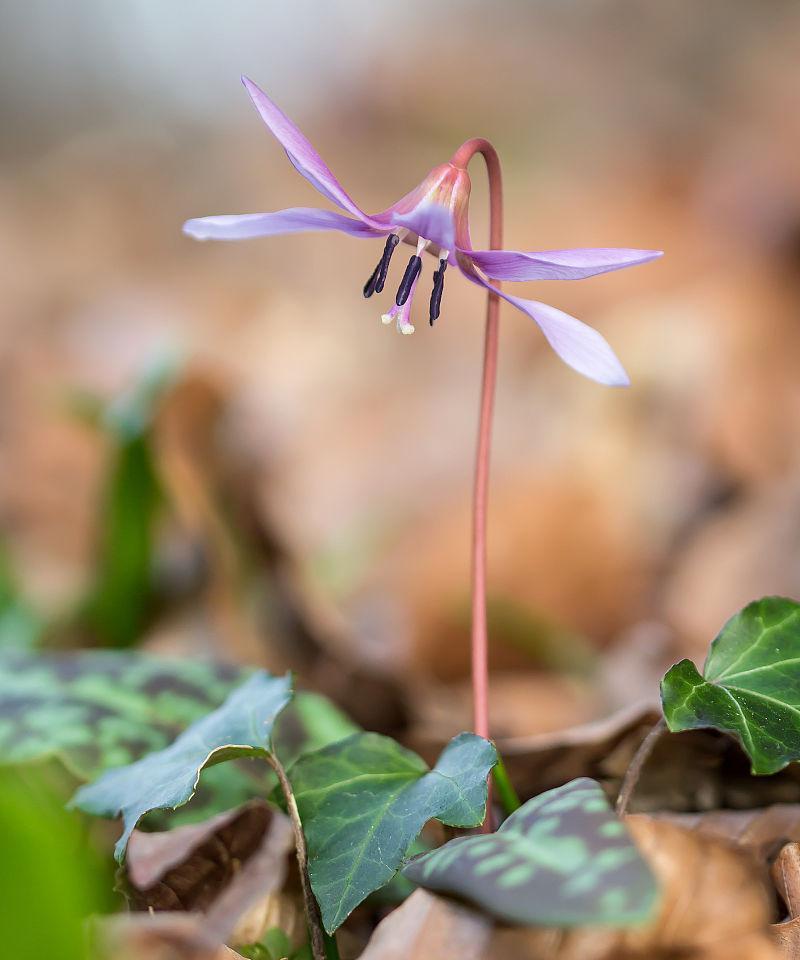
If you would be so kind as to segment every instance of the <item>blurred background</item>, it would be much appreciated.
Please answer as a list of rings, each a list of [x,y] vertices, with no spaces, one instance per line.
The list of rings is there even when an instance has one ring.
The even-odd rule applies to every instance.
[[[480,292],[452,276],[435,330],[420,315],[414,337],[401,337],[378,321],[383,306],[360,295],[380,249],[344,236],[311,234],[230,244],[197,244],[179,231],[186,217],[319,204],[255,114],[238,78],[249,74],[298,123],[363,209],[382,210],[472,135],[492,139],[505,165],[507,247],[627,246],[666,250],[655,264],[575,283],[546,282],[516,289],[574,314],[604,333],[632,377],[630,390],[607,390],[561,365],[530,320],[503,307],[489,542],[495,731],[505,737],[560,729],[655,695],[661,668],[681,655],[700,658],[723,622],[743,604],[766,593],[800,594],[800,83],[800,10],[792,0],[676,0],[668,4],[591,0],[275,3],[251,0],[57,4],[32,0],[0,13],[0,325],[0,643],[19,646],[134,646],[291,667],[378,730],[405,725],[446,736],[467,724],[469,515],[484,313]],[[472,238],[484,243],[486,190],[475,164]]]

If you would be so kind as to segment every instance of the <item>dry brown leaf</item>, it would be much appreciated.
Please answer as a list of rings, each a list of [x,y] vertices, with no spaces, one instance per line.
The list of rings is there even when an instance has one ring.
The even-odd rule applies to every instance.
[[[498,740],[520,739],[535,730],[544,735],[544,731],[563,730],[588,721],[597,712],[597,700],[590,683],[574,677],[519,669],[515,671],[494,671],[490,677],[490,726]],[[432,744],[437,755],[450,738],[453,729],[468,729],[471,723],[472,700],[469,681],[451,683],[419,682],[409,693],[415,722],[409,738],[422,749]]]
[[[748,849],[762,862],[772,861],[788,841],[800,841],[800,804],[775,804],[765,808],[739,811],[731,810],[720,810],[698,813],[661,813],[653,815],[658,819],[669,821],[709,836],[728,840]]]
[[[775,886],[788,910],[789,917],[793,919],[800,917],[800,844],[794,841],[784,845],[772,866],[771,873]]]
[[[659,819],[636,815],[627,818],[628,827],[659,880],[664,902],[657,918],[646,926],[618,931],[586,927],[570,931],[538,928],[507,928],[496,931],[487,960],[603,960],[667,960],[677,956],[700,960],[720,960],[728,957],[740,960],[780,960],[767,932],[773,913],[772,893],[765,872],[752,855],[726,842]]]
[[[785,960],[800,960],[800,844],[791,841],[783,847],[772,865],[771,872],[774,883],[788,911],[789,920],[772,926],[771,931],[774,941],[778,946]]]
[[[782,960],[800,960],[800,918],[793,918],[783,923],[772,925],[771,930],[773,941],[779,949]]]
[[[734,739],[710,729],[661,736],[644,767],[632,798],[631,809],[636,812],[697,810],[710,811],[726,808],[749,809],[800,802],[800,765],[792,764],[771,778],[751,776],[748,758]],[[616,797],[622,778],[638,747],[660,714],[652,704],[639,704],[621,710],[606,718],[552,734],[498,740],[498,746],[520,796],[531,797],[580,776],[587,776],[600,781],[612,799]]]
[[[253,801],[236,810],[221,814],[201,824],[182,827],[169,832],[147,834],[135,831],[129,846],[127,863],[128,895],[135,909],[154,911],[198,911],[204,914],[200,927],[212,942],[251,942],[257,939],[277,907],[275,902],[287,873],[288,855],[293,843],[292,829],[286,816],[261,801]]]
[[[101,919],[95,922],[93,931],[100,955],[108,960],[242,960],[240,955],[226,946],[217,943],[199,928],[197,915],[170,911],[157,914],[142,914],[118,915]]]
[[[607,758],[620,750],[631,757],[658,717],[655,707],[648,704],[640,704],[619,711],[608,717],[556,732],[523,737],[498,739],[498,747],[512,780],[521,796],[531,797],[581,776],[587,776],[602,780],[608,778]]]
[[[491,921],[475,911],[420,889],[415,891],[404,903],[379,924],[359,960],[454,960],[482,960],[491,932]]]
[[[272,672],[291,668],[304,684],[332,698],[366,728],[391,733],[405,722],[405,707],[398,682],[371,667],[360,655],[344,617],[309,579],[283,523],[265,503],[263,481],[269,478],[268,465],[233,430],[232,388],[207,370],[188,374],[164,398],[155,427],[155,445],[159,472],[191,549],[185,552],[203,556],[205,578],[202,585],[208,613],[229,658],[233,654],[245,662],[259,662],[267,655]],[[190,633],[189,643],[197,645]]]

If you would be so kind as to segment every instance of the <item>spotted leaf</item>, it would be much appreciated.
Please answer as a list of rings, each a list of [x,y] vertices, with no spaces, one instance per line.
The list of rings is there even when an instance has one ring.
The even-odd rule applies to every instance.
[[[473,827],[481,823],[485,815],[488,774],[496,762],[496,751],[491,743],[473,734],[463,733],[451,740],[432,771],[422,759],[390,738],[370,733],[360,733],[301,758],[288,772],[307,839],[311,885],[318,900],[325,927],[331,934],[368,895],[386,884],[395,873],[426,821],[435,817],[452,826]]]
[[[167,658],[127,651],[91,651],[48,654],[0,650],[0,767],[57,758],[78,780],[92,780],[107,769],[133,762],[148,753],[166,747],[189,725],[221,705],[227,696],[251,674],[252,670],[218,662]],[[274,733],[275,749],[285,766],[304,753],[350,735],[358,729],[336,706],[320,694],[300,691],[280,717]],[[230,793],[225,810],[249,799],[238,791]],[[259,782],[255,791],[252,782],[250,795],[264,795],[264,783]],[[236,777],[226,774],[228,788]]]
[[[246,678],[249,672],[237,667],[196,660],[171,660],[137,653],[104,651],[39,655],[8,650],[0,655],[0,764],[13,764],[57,758],[80,780],[92,779],[107,768],[130,763],[147,753],[167,746],[182,730],[220,705],[234,688]]]
[[[267,757],[271,752],[273,728],[278,716],[292,698],[291,675],[276,678],[260,670],[232,693],[221,707],[190,726],[167,748],[148,755],[131,765],[107,771],[95,782],[80,789],[73,799],[72,804],[87,812],[102,816],[123,815],[124,830],[115,850],[117,860],[123,859],[129,837],[140,818],[150,811],[158,809],[173,809],[187,802],[193,796],[203,767],[236,757],[255,756]]]
[[[701,675],[690,660],[683,660],[669,670],[662,681],[661,692],[664,714],[669,730],[676,732],[703,727],[710,727],[735,736],[749,756],[754,774],[773,774],[784,768],[789,762],[800,759],[800,605],[793,601],[778,597],[768,597],[751,603],[728,621],[712,644]]]
[[[602,925],[626,925],[646,921],[657,905],[657,890],[653,876],[621,822],[614,815],[599,784],[587,778],[580,778],[528,801],[510,816],[494,834],[456,838],[434,851],[410,861],[402,871],[407,878],[428,889],[457,895],[504,921],[555,926]]]

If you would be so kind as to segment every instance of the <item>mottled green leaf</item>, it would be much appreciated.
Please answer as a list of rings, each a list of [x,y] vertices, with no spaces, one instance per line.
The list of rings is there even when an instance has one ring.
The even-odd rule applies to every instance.
[[[492,743],[465,732],[450,741],[433,770],[429,770],[423,760],[388,737],[362,732],[301,758],[288,772],[308,844],[310,880],[327,930],[331,934],[370,893],[387,883],[396,872],[410,846],[428,819],[437,818],[451,826],[470,827],[478,825],[485,816],[487,777],[497,758]]]
[[[153,809],[172,809],[187,802],[193,795],[202,769],[207,765],[242,756],[267,756],[271,752],[273,727],[277,717],[292,697],[291,676],[275,677],[261,671],[254,674],[228,697],[222,706],[187,729],[168,747],[125,767],[108,771],[92,784],[81,788],[71,802],[87,812],[103,816],[115,816],[121,813],[124,820],[124,831],[115,849],[116,858],[122,861],[130,834],[142,816]]]
[[[599,784],[587,778],[581,778],[532,799],[512,814],[494,834],[458,838],[406,865],[402,873],[414,882],[432,890],[456,895],[475,904],[502,920],[525,924],[568,926],[596,924],[621,926],[646,921],[657,905],[657,889],[653,876],[620,821],[614,815]]]
[[[773,774],[784,768],[789,762],[800,759],[800,605],[785,598],[768,597],[750,604],[728,621],[712,644],[701,675],[690,660],[683,660],[669,670],[662,681],[661,692],[664,714],[669,730],[676,732],[703,727],[710,727],[735,736],[749,756],[754,774]]]
[[[0,652],[0,764],[12,764],[58,758],[79,780],[93,779],[108,768],[128,764],[147,753],[168,746],[182,730],[214,709],[251,673],[241,668],[198,660],[175,660],[129,652],[99,651],[40,655],[15,651]]]

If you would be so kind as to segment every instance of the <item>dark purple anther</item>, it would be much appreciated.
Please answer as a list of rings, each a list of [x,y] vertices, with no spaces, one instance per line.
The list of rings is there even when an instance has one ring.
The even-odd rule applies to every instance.
[[[431,327],[439,316],[444,286],[444,274],[447,267],[447,259],[441,259],[439,263],[439,269],[434,272],[433,276],[434,282],[430,302],[430,311],[429,320]]]
[[[414,284],[421,271],[422,267],[421,257],[417,255],[413,255],[410,259],[396,295],[396,304],[400,306],[404,305],[408,299]]]
[[[369,298],[376,292],[380,293],[383,289],[388,271],[390,261],[395,248],[399,242],[399,237],[394,234],[390,234],[387,238],[382,256],[378,264],[363,289],[364,298]]]

